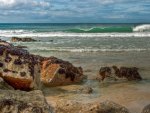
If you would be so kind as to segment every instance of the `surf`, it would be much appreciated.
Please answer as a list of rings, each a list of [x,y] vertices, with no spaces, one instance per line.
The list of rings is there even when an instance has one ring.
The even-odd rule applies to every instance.
[[[132,28],[132,27],[123,26],[125,27],[119,27],[113,26],[115,27],[109,26],[111,27],[95,27],[88,29],[77,28],[71,29],[66,30],[66,32],[82,33],[110,33],[114,32],[123,33],[129,33],[133,31]]]
[[[143,24],[145,25],[140,25],[133,28],[133,31],[136,32],[150,32],[150,24]]]

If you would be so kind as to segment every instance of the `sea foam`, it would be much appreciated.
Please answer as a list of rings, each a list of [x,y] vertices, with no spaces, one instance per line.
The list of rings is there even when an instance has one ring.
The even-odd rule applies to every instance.
[[[150,31],[150,24],[146,24],[144,25],[140,25],[133,28],[133,31],[136,32],[137,32]]]

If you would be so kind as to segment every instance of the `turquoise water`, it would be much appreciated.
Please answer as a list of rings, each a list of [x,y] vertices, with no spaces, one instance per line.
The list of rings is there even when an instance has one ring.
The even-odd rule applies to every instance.
[[[28,37],[33,38],[41,41],[32,43],[33,42],[21,42],[15,43],[13,44],[27,46],[31,52],[37,51],[42,52],[74,52],[110,52],[114,51],[118,52],[125,51],[123,52],[130,51],[149,51],[150,49],[150,24],[146,24],[142,25],[138,24],[59,24],[37,23],[33,23],[27,24],[23,23],[21,24],[0,24],[0,38],[6,40],[6,41],[10,41],[12,37],[16,36],[17,37],[23,38]]]
[[[28,30],[36,32],[74,32],[76,33],[81,32],[79,33],[84,32],[93,33],[110,32],[130,32],[134,31],[131,29],[138,24],[56,24],[40,23],[25,24],[21,23],[23,24],[0,24],[0,29],[3,30],[18,30],[22,29],[23,30]]]

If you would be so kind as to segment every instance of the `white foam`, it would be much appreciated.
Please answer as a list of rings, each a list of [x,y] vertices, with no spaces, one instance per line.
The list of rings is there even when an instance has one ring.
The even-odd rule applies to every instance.
[[[124,52],[137,51],[137,52],[150,50],[150,48],[146,49],[139,48],[129,49],[100,49],[90,48],[92,49],[86,48],[71,48],[67,47],[65,48],[59,47],[61,48],[57,47],[59,48],[49,48],[41,47],[37,49],[34,48],[30,48],[31,51],[49,51],[52,52],[52,51],[56,52],[54,51],[58,52],[56,51],[61,52]]]
[[[134,28],[133,29],[134,32],[141,32],[146,31],[150,31],[150,24],[144,24],[146,25],[141,25],[137,26]]]
[[[13,36],[20,37],[38,37],[36,38],[41,37],[73,37],[71,38],[78,37],[82,38],[89,37],[150,37],[150,32],[141,32],[125,33],[73,33],[57,32],[37,32],[30,30],[25,30],[19,29],[21,30],[0,30],[0,37],[15,37]],[[142,31],[146,29],[150,29],[150,25],[140,25],[142,26],[138,26],[133,29],[135,31]]]
[[[145,34],[144,32],[138,33],[71,33],[55,32],[47,32],[39,33],[38,31],[38,33],[23,31],[2,31],[1,29],[0,33],[0,37],[14,37],[12,36],[21,37],[84,37],[82,38],[87,37],[150,37],[150,33],[146,32]]]
[[[24,30],[20,29],[21,30],[0,30],[0,34],[13,34],[11,35],[15,34],[26,33],[32,33],[33,31]]]

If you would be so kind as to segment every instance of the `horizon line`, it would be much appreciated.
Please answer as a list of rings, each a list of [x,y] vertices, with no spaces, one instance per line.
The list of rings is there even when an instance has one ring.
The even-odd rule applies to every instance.
[[[88,23],[84,22],[86,23],[82,22],[77,23],[75,22],[76,23],[71,22],[65,23],[67,22],[61,23],[63,22],[58,23],[60,22],[56,23],[44,22],[34,22],[36,23],[32,22],[15,22],[17,23],[13,22],[7,22],[9,23],[5,22],[4,22],[0,23],[1,24],[150,24],[150,22],[126,22],[122,23],[118,22],[119,23],[115,22],[109,23],[108,22],[104,23],[96,23],[92,22],[94,23],[90,22]]]

